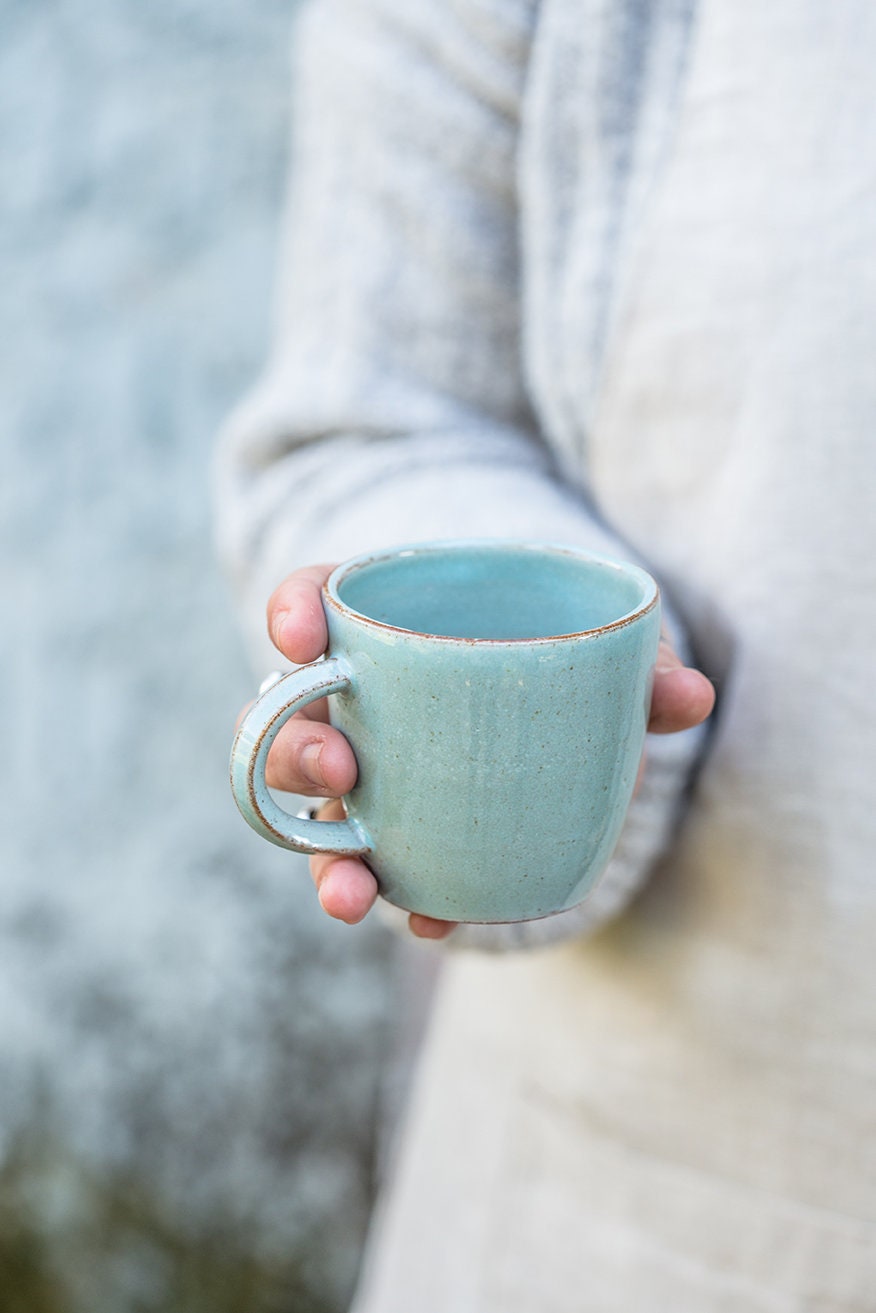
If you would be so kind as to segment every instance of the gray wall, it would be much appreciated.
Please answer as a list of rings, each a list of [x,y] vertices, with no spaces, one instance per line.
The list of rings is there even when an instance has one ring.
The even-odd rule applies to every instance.
[[[354,1273],[371,1183],[373,1109],[391,991],[390,947],[373,927],[350,931],[319,916],[301,863],[255,838],[236,815],[226,786],[226,763],[234,712],[253,688],[210,546],[207,469],[216,427],[255,373],[265,350],[286,131],[288,0],[94,0],[81,4],[0,0],[0,377],[3,773],[0,855],[0,1305],[6,1313],[149,1313],[158,1309],[248,1313],[342,1309]]]

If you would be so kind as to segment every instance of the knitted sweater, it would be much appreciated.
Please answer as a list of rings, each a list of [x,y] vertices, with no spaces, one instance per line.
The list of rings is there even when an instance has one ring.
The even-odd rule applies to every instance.
[[[876,727],[876,516],[872,515],[876,397],[876,97],[876,10],[862,0],[778,0],[759,6],[714,0],[326,0],[305,11],[297,38],[291,188],[274,355],[259,386],[228,424],[219,460],[220,539],[254,635],[270,588],[293,566],[405,540],[481,534],[569,541],[642,556],[669,590],[702,662],[719,684],[721,713],[679,833],[669,837],[698,746],[695,735],[654,740],[647,777],[601,895],[561,932],[594,928],[648,878],[641,895],[601,932],[523,954],[450,958],[401,1154],[360,1301],[363,1313],[655,1313],[863,1311],[876,1299],[876,1044],[873,744]]]

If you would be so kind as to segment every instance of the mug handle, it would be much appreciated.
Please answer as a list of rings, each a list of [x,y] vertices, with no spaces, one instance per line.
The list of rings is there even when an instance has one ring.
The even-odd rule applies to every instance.
[[[278,846],[307,854],[324,853],[348,856],[364,855],[372,851],[368,835],[358,822],[349,818],[342,821],[319,821],[295,816],[278,806],[269,793],[265,778],[265,765],[269,750],[279,730],[298,710],[329,694],[352,687],[352,671],[339,657],[329,657],[286,674],[265,690],[248,711],[239,728],[232,747],[230,767],[231,788],[238,807],[244,818],[257,833]]]

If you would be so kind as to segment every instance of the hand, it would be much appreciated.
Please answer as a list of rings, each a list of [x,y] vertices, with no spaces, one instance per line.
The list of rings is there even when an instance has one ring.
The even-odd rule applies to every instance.
[[[329,724],[325,698],[297,713],[282,727],[269,753],[266,772],[268,786],[295,793],[337,799],[355,786],[357,771],[354,754],[346,738]],[[333,566],[323,565],[303,568],[290,575],[275,591],[268,604],[268,630],[277,649],[293,663],[302,664],[318,659],[326,649],[328,638],[320,591]],[[655,733],[675,733],[698,724],[710,714],[714,704],[714,688],[701,672],[684,667],[665,638],[659,647],[648,730]],[[363,920],[379,893],[374,875],[360,859],[318,855],[310,859],[311,871],[324,912],[351,925]],[[408,922],[413,933],[421,938],[440,939],[451,933],[455,924],[411,913]],[[344,815],[341,803],[333,800],[320,813],[321,819],[339,819]]]

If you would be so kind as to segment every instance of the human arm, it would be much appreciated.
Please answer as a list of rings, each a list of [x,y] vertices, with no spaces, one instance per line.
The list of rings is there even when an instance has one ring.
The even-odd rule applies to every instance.
[[[525,297],[521,267],[516,158],[534,8],[526,2],[437,6],[422,0],[327,0],[306,10],[297,45],[290,195],[275,350],[261,383],[228,424],[217,470],[220,540],[258,666],[277,664],[264,632],[264,601],[289,570],[404,541],[479,536],[567,542],[615,555],[631,555],[601,520],[587,493],[585,469],[576,485],[559,475],[551,437],[532,408],[523,360],[521,315]],[[649,765],[617,856],[590,907],[595,920],[619,908],[641,882],[666,840],[697,749],[696,737],[672,735],[649,752]],[[301,785],[297,755],[323,733],[315,712],[287,730],[285,770],[276,755],[277,781]],[[330,734],[323,765],[331,777],[305,792],[340,793],[352,767]],[[309,659],[322,648],[300,635],[279,648],[288,662]],[[318,619],[308,578],[295,576],[306,625]]]

